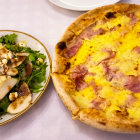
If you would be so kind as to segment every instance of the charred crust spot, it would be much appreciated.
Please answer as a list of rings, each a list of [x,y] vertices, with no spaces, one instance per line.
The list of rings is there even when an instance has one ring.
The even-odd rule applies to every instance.
[[[110,12],[106,13],[105,17],[109,19],[111,18],[115,18],[115,16],[116,12]]]
[[[134,128],[139,128],[139,126],[137,125],[133,125]]]
[[[68,62],[66,64],[66,70],[70,68],[71,64],[72,63]]]
[[[134,68],[134,70],[138,70],[138,66]]]
[[[107,124],[104,122],[98,121],[98,123],[105,126]]]
[[[66,43],[63,41],[58,43],[58,47],[60,50],[64,50],[66,47]]]
[[[121,27],[121,24],[118,24],[118,27]]]
[[[125,109],[127,108],[122,108],[122,111],[116,110],[116,115],[119,116],[125,117],[129,115],[127,110]]]

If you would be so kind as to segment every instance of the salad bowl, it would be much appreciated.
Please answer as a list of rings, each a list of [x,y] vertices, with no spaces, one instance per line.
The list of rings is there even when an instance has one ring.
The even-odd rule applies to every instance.
[[[16,34],[17,36],[16,40],[15,40],[17,45],[18,44],[22,41],[26,41],[28,47],[35,51],[37,51],[45,56],[45,60],[44,60],[46,64],[46,71],[44,76],[46,77],[44,81],[44,82],[41,83],[42,88],[41,89],[40,91],[32,92],[31,91],[32,97],[31,103],[28,106],[28,107],[21,111],[17,113],[12,114],[10,113],[6,113],[1,115],[0,118],[0,125],[4,125],[4,124],[8,123],[17,118],[27,111],[28,110],[39,100],[41,96],[45,91],[45,90],[47,87],[50,79],[51,67],[51,59],[49,53],[47,49],[39,40],[32,36],[26,33],[18,31],[8,30],[0,30],[0,37],[3,36],[9,35],[12,34]]]

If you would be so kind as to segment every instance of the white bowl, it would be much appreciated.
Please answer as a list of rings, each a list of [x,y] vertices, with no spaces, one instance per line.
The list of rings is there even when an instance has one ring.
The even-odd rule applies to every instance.
[[[46,69],[46,82],[41,84],[43,85],[43,90],[40,92],[36,93],[32,93],[32,102],[26,109],[21,112],[17,114],[8,114],[8,113],[4,115],[0,116],[0,125],[3,125],[15,119],[20,116],[33,106],[39,99],[44,92],[48,85],[50,79],[51,65],[51,59],[48,51],[44,45],[37,39],[34,37],[30,35],[19,31],[7,30],[0,30],[0,37],[4,35],[10,34],[14,33],[18,35],[18,36],[16,40],[17,43],[23,40],[25,40],[27,42],[27,46],[28,46],[34,50],[39,51],[45,55],[46,56],[46,60],[48,67]]]

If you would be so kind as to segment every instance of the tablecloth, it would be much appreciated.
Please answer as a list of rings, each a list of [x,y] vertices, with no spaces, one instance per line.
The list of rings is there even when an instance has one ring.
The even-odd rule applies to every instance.
[[[23,115],[17,119],[5,125],[0,127],[0,140],[140,140],[140,134],[133,135],[125,134],[117,134],[109,132],[106,132],[92,128],[76,120],[72,120],[71,114],[68,110],[63,104],[58,96],[51,80],[47,89],[43,95],[37,103],[29,110]],[[0,0],[0,29],[5,29],[22,31],[32,35],[40,40],[47,48],[52,58],[55,44],[57,43],[67,27],[80,15],[85,12],[78,12],[64,9],[56,6],[52,4],[47,0]],[[140,0],[123,0],[120,2],[124,2],[140,4]]]

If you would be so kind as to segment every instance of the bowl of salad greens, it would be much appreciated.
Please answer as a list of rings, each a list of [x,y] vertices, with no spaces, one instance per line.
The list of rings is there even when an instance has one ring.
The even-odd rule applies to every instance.
[[[1,30],[0,33],[0,125],[6,124],[7,123],[13,120],[21,115],[25,112],[32,106],[34,105],[41,96],[45,90],[50,80],[51,62],[50,56],[45,46],[38,40],[32,36],[22,32],[9,30]]]

